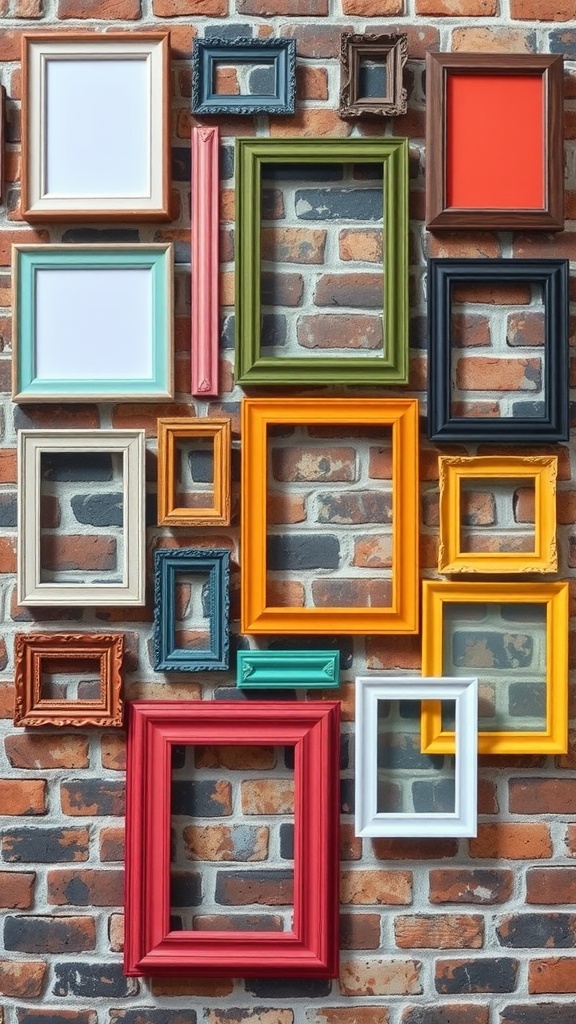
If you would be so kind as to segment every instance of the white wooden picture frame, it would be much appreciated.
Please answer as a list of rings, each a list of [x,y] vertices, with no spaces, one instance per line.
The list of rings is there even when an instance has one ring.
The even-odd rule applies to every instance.
[[[478,679],[471,677],[464,678],[387,676],[383,677],[357,677],[356,682],[355,818],[356,835],[360,837],[468,837],[477,835],[477,753]],[[454,774],[454,812],[410,811],[378,812],[378,706],[380,701],[422,701],[428,699],[454,701],[456,746]]]
[[[18,436],[18,604],[30,606],[87,606],[144,605],[145,598],[145,430],[78,430],[56,429],[52,430],[21,430]],[[53,453],[76,454],[95,453],[121,454],[122,459],[122,532],[121,581],[108,583],[101,579],[76,582],[44,581],[42,577],[41,536],[42,455]]]
[[[22,103],[22,212],[26,220],[168,220],[170,216],[169,73],[169,32],[108,33],[51,31],[24,34],[22,45],[23,88]]]

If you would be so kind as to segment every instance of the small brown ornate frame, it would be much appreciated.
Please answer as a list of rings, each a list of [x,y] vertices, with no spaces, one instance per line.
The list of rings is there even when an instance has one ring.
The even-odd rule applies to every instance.
[[[231,458],[231,418],[200,419],[172,418],[160,418],[158,422],[158,525],[181,526],[201,526],[230,525]],[[201,439],[213,439],[214,478],[213,483],[213,507],[176,507],[176,472],[177,440]]]
[[[408,48],[406,34],[360,34],[344,32],[341,36],[340,56],[341,76],[339,113],[342,118],[350,119],[402,115],[407,112],[407,91],[403,84],[403,71],[407,60]],[[385,64],[386,76],[386,91],[384,96],[364,97],[360,95],[360,75],[362,59],[375,60]]]
[[[71,726],[86,727],[121,726],[123,719],[123,704],[121,696],[124,638],[123,634],[69,633],[28,633],[15,636],[15,693],[14,726]],[[98,699],[65,700],[42,698],[41,689],[43,661],[49,659],[98,660],[100,667],[100,695]]]

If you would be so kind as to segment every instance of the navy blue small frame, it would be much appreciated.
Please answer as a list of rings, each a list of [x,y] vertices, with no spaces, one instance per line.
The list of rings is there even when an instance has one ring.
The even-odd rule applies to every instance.
[[[211,38],[195,40],[192,61],[192,113],[197,114],[223,114],[250,115],[258,113],[289,115],[294,113],[296,84],[295,74],[296,58],[296,43],[294,39],[277,39],[273,38],[257,39],[241,38],[237,39]],[[213,92],[214,66],[219,61],[234,64],[261,63],[270,64],[274,71],[274,92],[268,95],[246,94],[225,96]]]
[[[158,671],[170,671],[193,672],[226,670],[229,666],[229,646],[230,554],[228,550],[214,549],[159,549],[154,552],[154,623],[153,627],[154,669]],[[175,647],[175,609],[176,577],[183,574],[208,574],[207,592],[210,633],[210,648],[194,650]]]

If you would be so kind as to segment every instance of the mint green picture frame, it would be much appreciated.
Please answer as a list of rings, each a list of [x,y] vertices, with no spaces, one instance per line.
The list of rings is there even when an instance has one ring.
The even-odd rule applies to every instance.
[[[147,401],[173,398],[173,245],[165,244],[65,245],[13,245],[12,260],[13,315],[14,349],[12,390],[14,402]]]
[[[241,138],[236,140],[236,281],[235,314],[236,341],[235,382],[242,385],[341,384],[406,384],[408,376],[408,140],[400,138],[352,138],[338,139],[316,138]],[[261,355],[261,187],[262,167],[267,164],[343,164],[380,164],[383,170],[383,220],[385,227],[383,244],[383,349],[380,356],[335,356],[329,349],[324,356],[269,357]]]
[[[237,655],[237,687],[244,689],[291,689],[338,688],[340,680],[340,652],[336,650],[238,650]]]

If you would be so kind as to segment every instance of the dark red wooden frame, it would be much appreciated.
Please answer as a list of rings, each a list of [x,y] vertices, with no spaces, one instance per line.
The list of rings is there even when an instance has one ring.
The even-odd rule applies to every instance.
[[[126,975],[238,977],[334,977],[338,974],[339,866],[339,702],[316,701],[184,702],[141,701],[129,704],[125,907],[126,911],[124,969]],[[294,916],[292,932],[170,931],[170,836],[171,746],[197,744],[294,746],[295,811],[294,864]]]

